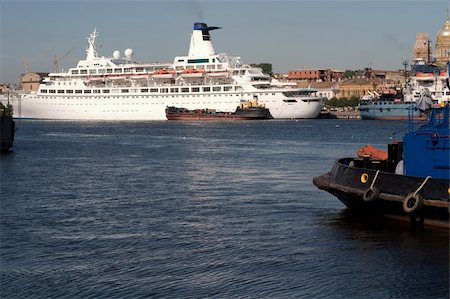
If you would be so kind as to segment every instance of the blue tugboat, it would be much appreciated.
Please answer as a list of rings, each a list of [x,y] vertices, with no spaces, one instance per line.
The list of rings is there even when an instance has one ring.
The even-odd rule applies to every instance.
[[[449,104],[443,107],[432,109],[429,115],[428,123],[416,129],[411,110],[408,125],[408,131],[401,141],[388,144],[387,159],[377,159],[366,156],[359,158],[343,158],[336,161],[331,171],[314,178],[313,182],[317,187],[334,195],[351,210],[362,211],[410,222],[414,225],[423,225],[449,228],[450,166],[450,145]]]

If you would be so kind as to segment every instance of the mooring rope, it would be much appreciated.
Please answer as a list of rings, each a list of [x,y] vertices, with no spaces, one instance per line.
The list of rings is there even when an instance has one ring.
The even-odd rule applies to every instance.
[[[374,191],[374,190],[373,188],[376,180],[380,171],[381,170],[377,170],[377,171],[373,180],[370,187],[370,190]]]
[[[415,197],[418,192],[422,189],[428,180],[428,179],[432,178],[431,176],[427,176],[423,182],[414,193],[413,196]]]

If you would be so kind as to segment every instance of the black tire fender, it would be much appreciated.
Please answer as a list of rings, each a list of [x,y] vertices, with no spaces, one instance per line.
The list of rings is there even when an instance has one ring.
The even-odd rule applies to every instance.
[[[365,191],[363,195],[363,201],[366,202],[372,202],[378,199],[379,197],[380,192],[379,188],[375,187],[374,186],[371,190],[370,188]]]
[[[424,200],[421,194],[414,194],[414,192],[412,192],[408,194],[403,201],[403,210],[407,213],[412,213],[412,212],[420,210],[423,205]]]

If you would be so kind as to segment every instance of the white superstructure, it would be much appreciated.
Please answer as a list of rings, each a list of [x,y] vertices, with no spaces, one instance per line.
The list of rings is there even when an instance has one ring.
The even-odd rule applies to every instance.
[[[448,69],[445,71],[434,66],[427,65],[423,62],[420,61],[413,65],[412,75],[406,86],[404,91],[405,101],[412,102],[416,102],[424,93],[427,89],[429,91],[433,101],[443,105],[444,104],[450,102],[450,90],[448,86],[448,81],[449,77],[448,73]]]
[[[215,53],[210,36],[210,31],[219,27],[209,27],[203,23],[194,23],[188,56],[177,56],[172,63],[139,63],[132,61],[133,50],[126,49],[122,58],[119,51],[114,51],[113,57],[99,57],[94,44],[98,34],[95,30],[88,39],[87,56],[67,72],[51,73],[43,82],[36,93],[23,95],[20,100],[13,101],[15,117],[43,119],[86,120],[165,120],[165,109],[168,105],[190,109],[208,108],[223,111],[235,111],[241,100],[247,100],[257,96],[260,103],[268,108],[274,118],[315,118],[319,113],[326,98],[316,97],[314,89],[297,89],[277,82],[257,68],[242,64],[240,58]]]

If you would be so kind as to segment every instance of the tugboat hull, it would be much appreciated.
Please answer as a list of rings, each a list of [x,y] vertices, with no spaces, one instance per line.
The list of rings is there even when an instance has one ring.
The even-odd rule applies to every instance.
[[[0,119],[0,152],[4,153],[9,151],[13,146],[14,137],[15,133],[15,123],[13,120],[12,116],[1,116]]]
[[[450,186],[448,180],[408,176],[381,171],[375,168],[384,167],[377,163],[370,168],[363,164],[370,161],[348,158],[337,160],[331,171],[314,178],[313,182],[318,188],[326,191],[335,196],[349,208],[353,210],[367,212],[419,224],[449,228],[449,196]],[[421,202],[416,204],[416,199]]]

